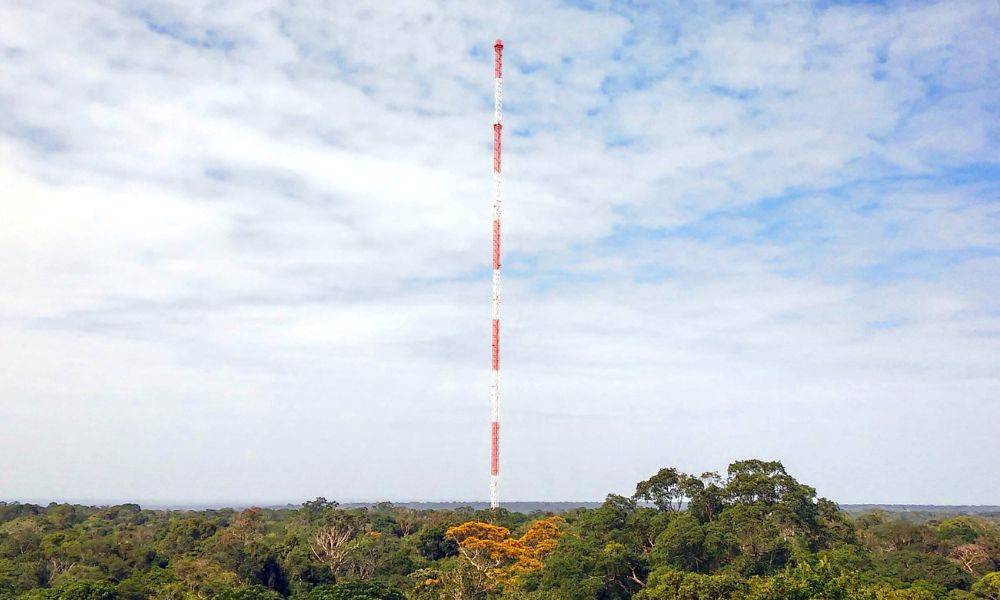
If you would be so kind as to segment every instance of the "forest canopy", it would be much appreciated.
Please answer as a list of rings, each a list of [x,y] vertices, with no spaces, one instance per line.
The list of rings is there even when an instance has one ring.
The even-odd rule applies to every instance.
[[[781,462],[748,460],[731,463],[725,473],[688,474],[666,467],[636,485],[634,496],[609,495],[597,509],[579,508],[558,514],[471,509],[422,510],[385,503],[353,509],[319,497],[294,509],[146,510],[135,504],[99,507],[64,504],[0,503],[0,600],[181,600],[215,598],[230,600],[482,600],[507,598],[549,600],[842,600],[1000,600],[1000,527],[989,516],[931,515],[924,519],[875,510],[852,516],[787,473]]]

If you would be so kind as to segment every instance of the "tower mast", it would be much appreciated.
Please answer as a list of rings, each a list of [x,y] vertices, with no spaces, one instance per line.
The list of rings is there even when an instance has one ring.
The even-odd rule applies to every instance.
[[[503,41],[497,38],[494,45],[495,53],[495,114],[493,126],[494,138],[493,171],[493,245],[492,306],[492,363],[491,386],[491,458],[490,503],[491,508],[499,508],[499,443],[500,409],[499,370],[500,296],[501,208],[501,148],[502,126],[502,59]]]

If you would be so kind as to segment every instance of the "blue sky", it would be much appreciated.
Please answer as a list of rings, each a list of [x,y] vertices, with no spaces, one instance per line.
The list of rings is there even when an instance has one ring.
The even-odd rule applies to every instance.
[[[746,457],[782,459],[794,475],[841,502],[1000,503],[1000,301],[1000,68],[997,63],[1000,15],[995,2],[838,3],[382,2],[364,7],[318,2],[10,2],[0,5],[0,262],[0,453],[18,457],[0,476],[0,499],[296,501],[321,495],[339,499],[484,499],[488,477],[489,300],[492,41],[505,39],[503,362],[503,499],[591,499],[624,492],[663,465],[700,473]]]

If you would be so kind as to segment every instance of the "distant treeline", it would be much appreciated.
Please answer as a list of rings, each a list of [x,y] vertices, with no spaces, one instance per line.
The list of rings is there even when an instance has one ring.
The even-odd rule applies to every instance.
[[[920,519],[933,519],[941,516],[976,515],[991,519],[1000,519],[1000,505],[928,505],[894,504],[839,504],[840,509],[850,513],[881,511],[895,513],[904,513],[903,518]],[[579,508],[599,508],[603,502],[535,501],[513,501],[504,503],[504,508],[510,511],[523,513],[540,512],[556,514]],[[425,510],[450,510],[463,508],[482,509],[488,508],[489,504],[485,502],[425,502],[392,502],[395,506]],[[374,508],[379,502],[346,502],[339,505],[344,508]],[[298,505],[287,505],[291,508]]]
[[[509,511],[528,514],[535,512],[554,514],[561,513],[580,508],[599,508],[603,502],[529,501],[515,501],[513,502],[504,502],[504,508]],[[397,506],[422,510],[453,510],[469,508],[475,510],[481,510],[489,508],[489,504],[485,502],[393,502]],[[378,503],[342,503],[341,507],[352,508],[373,508]]]
[[[750,460],[733,463],[724,474],[688,475],[668,467],[639,483],[632,497],[610,494],[602,504],[529,503],[524,512],[435,504],[342,506],[320,497],[296,507],[192,510],[151,510],[132,504],[102,507],[0,503],[0,599],[109,600],[180,600],[214,598],[233,600],[483,600],[494,599],[553,600],[906,600],[1000,600],[1000,529],[997,512],[976,507],[906,507],[905,512],[866,509],[848,512],[791,477],[779,462]]]
[[[841,508],[849,512],[858,512],[883,511],[897,513],[905,513],[911,515],[932,517],[938,515],[977,515],[993,519],[1000,518],[1000,506],[990,505],[908,505],[886,504],[841,504]]]

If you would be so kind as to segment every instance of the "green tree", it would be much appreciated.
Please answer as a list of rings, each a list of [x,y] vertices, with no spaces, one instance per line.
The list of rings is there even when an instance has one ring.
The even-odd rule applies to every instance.
[[[924,581],[941,586],[948,589],[968,589],[971,582],[969,575],[954,563],[943,557],[913,550],[900,550],[878,556],[873,560],[877,570],[881,575],[908,583]]]
[[[446,536],[446,532],[449,527],[448,523],[442,523],[430,527],[424,528],[418,535],[417,547],[420,554],[425,558],[432,561],[436,561],[451,556],[457,555],[459,550],[457,542]]]
[[[39,548],[44,532],[44,528],[39,522],[37,517],[23,516],[3,524],[0,528],[0,556],[15,558],[34,552]]]
[[[705,569],[708,565],[709,557],[705,546],[706,542],[706,534],[702,524],[691,512],[684,512],[673,516],[663,532],[657,536],[651,555],[652,563],[660,565],[669,565],[683,570],[698,571]]]
[[[217,524],[202,517],[191,516],[174,519],[170,521],[166,531],[156,545],[157,551],[167,556],[179,556],[196,550],[200,544],[212,536],[219,529]]]
[[[330,585],[326,585],[315,588],[306,595],[306,600],[407,600],[401,591],[388,585],[373,581],[352,581]]]
[[[117,594],[116,586],[110,583],[101,581],[82,581],[70,583],[61,587],[58,591],[58,600],[117,600]]]
[[[985,575],[972,586],[972,591],[983,598],[990,600],[1000,600],[1000,571],[996,571]]]
[[[724,508],[724,491],[722,479],[716,472],[705,472],[699,478],[689,477],[683,483],[684,493],[688,499],[688,511],[703,523],[712,522]]]
[[[748,588],[747,581],[733,574],[709,575],[685,572],[669,567],[663,567],[650,574],[648,585],[634,596],[635,600],[732,600],[744,598]]]
[[[687,488],[686,482],[691,477],[680,472],[675,467],[661,469],[648,479],[638,483],[633,498],[640,501],[650,502],[663,511],[681,511]]]
[[[283,600],[283,596],[274,591],[258,585],[252,586],[226,589],[212,598],[215,600]]]
[[[156,591],[175,580],[172,570],[156,566],[147,569],[134,571],[126,578],[118,583],[118,596],[123,600],[144,600],[155,595]]]
[[[728,479],[725,486],[725,492],[730,502],[743,505],[758,505],[771,506],[777,504],[789,493],[795,490],[800,485],[785,470],[781,462],[777,461],[762,461],[757,459],[733,462],[727,469]]]
[[[721,563],[731,564],[734,569],[747,576],[771,573],[783,567],[791,556],[790,537],[785,534],[780,516],[769,507],[757,504],[738,504],[727,508],[721,513],[720,517],[706,528],[706,542],[713,548]]]
[[[20,596],[20,600],[117,600],[118,596],[115,585],[108,582],[88,581],[70,582],[58,588],[46,588],[36,589]]]
[[[589,600],[595,598],[626,598],[624,590],[605,578],[604,573],[598,569],[599,550],[593,540],[582,538],[574,534],[563,535],[550,556],[546,559],[544,568],[526,578],[526,587],[530,590],[536,590],[556,598],[568,600]]]

